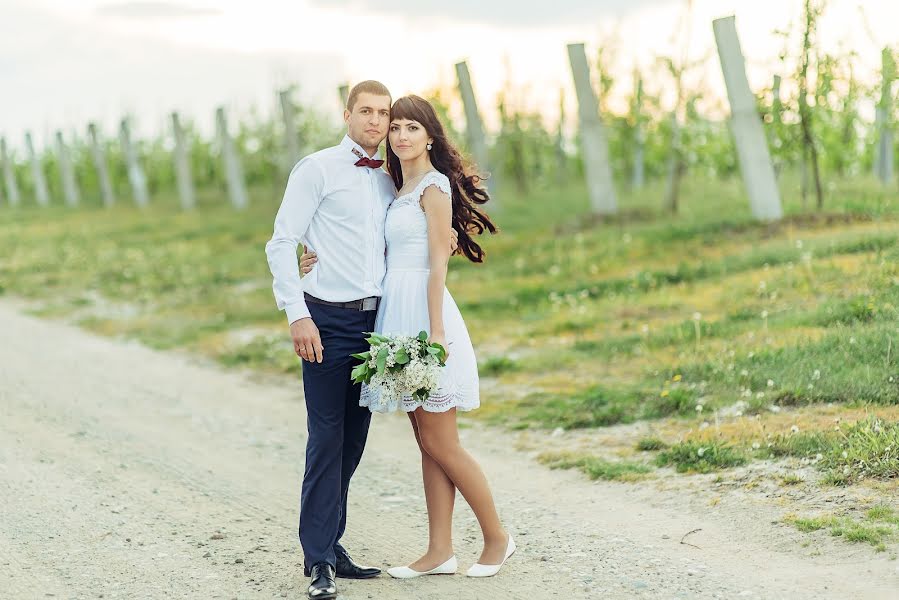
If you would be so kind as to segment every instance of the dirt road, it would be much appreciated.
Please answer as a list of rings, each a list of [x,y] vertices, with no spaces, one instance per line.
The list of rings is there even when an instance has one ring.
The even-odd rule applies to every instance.
[[[299,381],[229,372],[186,355],[159,353],[130,343],[96,337],[70,326],[23,316],[20,306],[4,300],[0,311],[0,598],[303,598],[305,586],[295,529],[306,431]],[[887,556],[827,541],[817,557],[799,551],[799,533],[770,522],[775,515],[763,507],[727,500],[712,507],[692,493],[662,491],[656,486],[589,482],[578,473],[549,471],[515,450],[512,435],[478,427],[463,428],[464,443],[483,461],[503,516],[521,549],[496,579],[472,581],[461,575],[395,582],[386,577],[362,582],[339,582],[343,599],[682,598],[894,598],[899,585],[898,565]],[[376,415],[364,460],[351,488],[350,527],[344,544],[362,562],[388,566],[416,558],[425,541],[425,518],[416,450],[405,418]],[[461,497],[455,526],[459,559],[465,569],[479,554],[478,528]],[[698,547],[679,543],[684,533],[699,529],[686,540]]]

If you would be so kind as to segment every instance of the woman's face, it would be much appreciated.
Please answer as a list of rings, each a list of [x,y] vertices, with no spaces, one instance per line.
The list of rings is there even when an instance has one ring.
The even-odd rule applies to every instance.
[[[388,134],[388,140],[393,151],[401,161],[415,160],[420,157],[423,153],[427,153],[427,144],[433,141],[423,126],[417,121],[405,119],[395,119],[390,123]]]

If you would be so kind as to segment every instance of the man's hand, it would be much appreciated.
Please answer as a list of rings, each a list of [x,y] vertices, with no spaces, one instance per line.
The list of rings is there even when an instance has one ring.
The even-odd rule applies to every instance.
[[[456,251],[458,248],[458,232],[453,228],[451,228],[450,253],[451,256],[456,253]]]
[[[319,330],[311,318],[302,318],[290,324],[290,331],[296,354],[306,361],[321,363],[323,360],[323,347],[321,341]]]
[[[304,244],[304,252],[300,259],[299,264],[301,275],[305,275],[312,271],[313,266],[317,261],[317,256],[315,252],[311,252]]]

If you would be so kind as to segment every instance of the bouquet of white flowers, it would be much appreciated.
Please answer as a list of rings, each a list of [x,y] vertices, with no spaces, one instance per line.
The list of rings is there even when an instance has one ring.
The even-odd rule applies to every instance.
[[[404,394],[411,394],[418,402],[424,402],[438,386],[441,367],[445,366],[447,355],[445,348],[437,343],[428,343],[428,333],[423,331],[416,337],[399,335],[393,336],[385,336],[375,333],[370,333],[366,341],[371,345],[369,351],[351,355],[363,362],[352,369],[351,378],[354,383],[364,383],[379,390],[384,401],[394,401],[401,404]]]

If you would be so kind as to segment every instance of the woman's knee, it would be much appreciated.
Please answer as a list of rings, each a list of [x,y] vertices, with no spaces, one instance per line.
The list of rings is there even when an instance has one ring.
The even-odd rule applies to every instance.
[[[419,434],[420,438],[420,445],[423,451],[439,462],[443,459],[452,456],[459,446],[458,441],[454,439],[454,436],[449,436],[438,431],[420,430]]]

